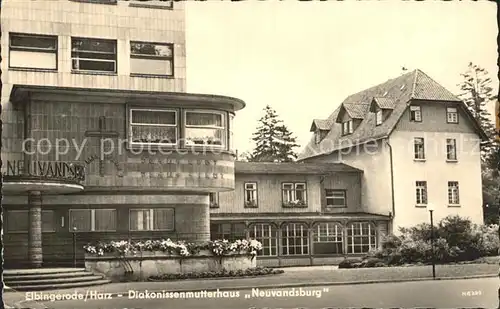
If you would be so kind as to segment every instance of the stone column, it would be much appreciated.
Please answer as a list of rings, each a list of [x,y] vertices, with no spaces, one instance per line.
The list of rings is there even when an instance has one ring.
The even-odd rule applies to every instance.
[[[29,219],[28,254],[29,261],[31,267],[36,268],[42,267],[43,260],[42,243],[42,204],[41,193],[38,191],[28,192]]]

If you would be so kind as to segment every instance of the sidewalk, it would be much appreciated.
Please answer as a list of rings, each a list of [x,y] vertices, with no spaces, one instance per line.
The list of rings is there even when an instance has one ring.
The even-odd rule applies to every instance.
[[[317,266],[315,267],[302,267],[284,268],[285,274],[260,277],[235,279],[202,279],[161,282],[143,282],[115,283],[99,286],[84,288],[45,291],[46,294],[63,294],[76,292],[85,294],[87,290],[116,294],[127,294],[129,290],[137,290],[160,291],[164,290],[173,291],[213,290],[218,289],[228,290],[233,289],[270,288],[328,285],[362,284],[367,283],[395,282],[421,280],[432,280],[432,273],[431,266],[421,266],[378,268],[346,269],[338,269],[334,266]],[[436,276],[440,279],[459,279],[489,277],[498,276],[498,264],[468,264],[464,265],[436,265]],[[25,299],[25,292],[7,292],[3,294],[5,304],[10,306]]]

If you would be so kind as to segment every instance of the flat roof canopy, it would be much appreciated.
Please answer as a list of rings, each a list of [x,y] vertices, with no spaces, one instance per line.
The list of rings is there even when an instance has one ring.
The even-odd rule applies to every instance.
[[[204,108],[216,108],[234,112],[245,108],[245,102],[239,99],[227,96],[205,94],[201,94],[174,92],[160,92],[94,88],[83,88],[67,87],[24,85],[14,85],[11,92],[10,100],[13,104],[17,104],[27,102],[28,100],[77,102],[88,103],[114,103],[123,104],[130,103],[154,105],[169,105],[194,106]],[[72,97],[72,99],[68,101],[68,97]]]

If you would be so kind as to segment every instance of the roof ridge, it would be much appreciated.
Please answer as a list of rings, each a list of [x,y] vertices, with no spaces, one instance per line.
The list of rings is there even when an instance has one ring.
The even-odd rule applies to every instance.
[[[415,69],[414,72],[415,76],[414,74],[414,79],[412,85],[412,89],[410,99],[414,98],[415,90],[417,81],[418,73],[419,69]]]

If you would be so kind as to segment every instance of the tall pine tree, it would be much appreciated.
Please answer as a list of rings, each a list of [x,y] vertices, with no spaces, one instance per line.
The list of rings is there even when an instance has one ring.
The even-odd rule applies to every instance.
[[[256,132],[253,135],[252,139],[255,143],[255,148],[248,157],[248,161],[253,162],[292,162],[297,159],[297,155],[294,149],[299,146],[296,142],[296,138],[293,134],[278,116],[275,110],[268,105],[264,109],[264,116],[259,119],[259,125]]]
[[[462,92],[459,96],[466,104],[476,120],[490,139],[488,143],[484,143],[481,147],[481,158],[484,163],[490,163],[491,157],[497,146],[495,140],[495,127],[492,120],[492,116],[488,111],[488,106],[491,106],[496,98],[491,85],[492,81],[487,71],[483,68],[470,62],[467,70],[465,73],[461,74],[464,80],[459,86]]]
[[[488,111],[488,107],[492,105],[497,96],[493,93],[493,89],[491,85],[492,81],[487,71],[479,66],[469,62],[468,70],[462,74],[464,81],[459,85],[462,92],[459,96],[467,105],[472,114],[489,138],[489,141],[481,146],[482,176],[483,210],[485,223],[489,224],[498,222],[498,214],[500,195],[500,180],[498,176],[498,165],[500,161],[500,157],[498,152],[500,149],[499,144],[495,137],[496,131],[491,114]]]

